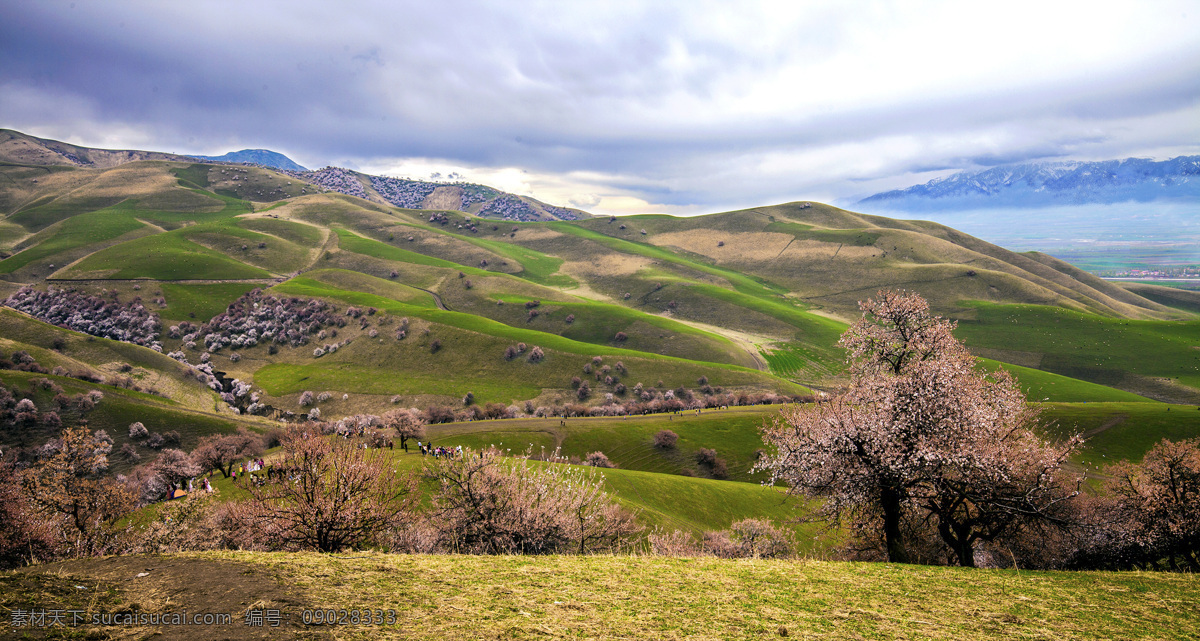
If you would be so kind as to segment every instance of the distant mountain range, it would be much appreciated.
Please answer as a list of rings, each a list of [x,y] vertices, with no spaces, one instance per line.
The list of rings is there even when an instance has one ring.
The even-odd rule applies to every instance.
[[[247,163],[284,170],[304,172],[309,170],[284,155],[270,150],[262,149],[246,149],[234,152],[230,152],[220,156],[206,156],[198,155],[192,157],[216,162]]]
[[[1183,156],[1164,161],[1133,158],[1095,162],[1060,161],[1005,165],[978,171],[964,171],[904,189],[882,192],[856,202],[868,208],[907,211],[957,210],[1091,204],[1110,204],[1133,201],[1178,200],[1200,201],[1200,156]]]
[[[260,200],[288,194],[305,195],[311,189],[336,192],[384,205],[413,209],[467,212],[483,218],[525,222],[556,220],[579,220],[593,217],[585,211],[551,205],[530,197],[504,192],[484,185],[462,182],[434,182],[371,175],[332,166],[310,171],[280,153],[263,149],[248,149],[217,156],[191,156],[148,151],[95,149],[37,137],[12,130],[0,129],[0,163],[27,166],[68,166],[86,169],[107,169],[131,162],[148,160],[193,163],[244,165],[238,171],[228,174],[223,171],[213,175],[213,179],[229,178],[218,187],[250,200]],[[248,177],[246,165],[277,171],[309,185],[290,191],[277,181],[269,187],[260,181],[252,188],[242,179]]]

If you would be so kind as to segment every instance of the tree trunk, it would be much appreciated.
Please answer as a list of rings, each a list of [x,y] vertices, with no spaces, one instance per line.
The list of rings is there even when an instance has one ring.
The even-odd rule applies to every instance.
[[[970,527],[960,527],[956,526],[943,516],[938,515],[938,531],[944,543],[950,548],[956,559],[959,566],[964,567],[975,567]]]
[[[900,527],[901,517],[901,502],[899,492],[892,488],[884,488],[881,492],[881,504],[884,520],[884,533],[887,552],[889,562],[898,563],[908,563],[908,556],[903,546],[902,536]]]
[[[956,528],[957,538],[956,554],[959,560],[959,565],[963,567],[976,567],[974,556],[973,543],[969,527]]]

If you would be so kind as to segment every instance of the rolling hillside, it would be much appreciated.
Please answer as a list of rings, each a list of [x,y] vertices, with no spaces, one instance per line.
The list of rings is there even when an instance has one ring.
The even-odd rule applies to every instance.
[[[400,208],[383,196],[388,187],[366,175],[337,171],[362,189],[360,198],[262,167],[147,159],[107,166],[25,161],[10,153],[0,168],[0,294],[7,296],[26,286],[141,302],[161,319],[162,351],[193,365],[206,361],[227,380],[247,381],[276,415],[319,410],[323,417],[382,412],[392,407],[497,405],[522,416],[585,405],[589,412],[681,397],[723,404],[837,388],[843,381],[838,337],[857,315],[856,303],[887,286],[918,291],[938,312],[960,321],[959,336],[977,353],[1015,372],[1033,398],[1066,403],[1200,403],[1200,326],[1190,302],[1145,289],[1117,287],[1043,254],[1011,252],[941,225],[858,214],[817,203],[793,203],[687,218],[648,216],[519,222],[485,218],[488,199],[460,185],[454,197],[432,191]],[[230,331],[261,304],[303,305],[324,300],[327,317],[283,341]],[[704,447],[726,441],[741,475],[758,445],[752,422],[731,422],[737,437],[708,433]],[[207,393],[172,399],[190,410],[262,427],[265,417],[246,417]],[[636,453],[646,427],[613,437],[571,437],[557,444]],[[686,472],[686,459],[646,464],[647,471]],[[1121,429],[1135,431],[1144,414],[1112,408],[1129,416]],[[298,402],[305,391],[321,397],[311,407]]]

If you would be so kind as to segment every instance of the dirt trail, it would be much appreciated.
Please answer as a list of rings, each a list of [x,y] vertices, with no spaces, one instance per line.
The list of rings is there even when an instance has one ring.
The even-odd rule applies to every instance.
[[[320,607],[299,597],[297,591],[265,567],[223,560],[150,555],[78,559],[29,567],[0,575],[6,608],[80,610],[90,615],[175,614],[186,612],[189,622],[194,615],[221,615],[228,623],[201,622],[186,625],[92,626],[71,628],[80,638],[189,640],[198,639],[333,639],[327,630],[303,625],[303,610]],[[278,627],[247,625],[247,610],[277,610],[281,616]],[[37,632],[49,632],[48,628],[24,630],[37,638]],[[28,599],[39,601],[35,603],[21,603]]]
[[[1111,418],[1099,426],[1083,433],[1082,436],[1085,440],[1089,439],[1114,427],[1121,424],[1128,419],[1128,415],[1118,415]]]
[[[764,372],[769,371],[769,365],[762,357],[759,351],[758,345],[777,341],[771,338],[714,326],[699,322],[663,314],[662,316],[683,324],[726,338],[747,353],[753,361],[756,369]]]
[[[446,307],[442,300],[438,294],[430,290],[409,285],[412,287],[419,290],[430,294],[433,298],[438,309],[445,311],[453,311]]]

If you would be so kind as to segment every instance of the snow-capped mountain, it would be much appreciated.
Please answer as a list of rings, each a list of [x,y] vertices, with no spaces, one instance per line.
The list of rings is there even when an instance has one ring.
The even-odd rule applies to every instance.
[[[1002,207],[1036,207],[1101,203],[1106,204],[1133,201],[1173,200],[1200,201],[1200,156],[1182,156],[1163,161],[1133,158],[1096,162],[1059,161],[1005,165],[979,171],[964,171],[904,189],[879,193],[860,200],[858,204],[873,208],[904,210],[955,209],[959,210]]]

